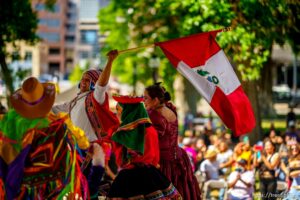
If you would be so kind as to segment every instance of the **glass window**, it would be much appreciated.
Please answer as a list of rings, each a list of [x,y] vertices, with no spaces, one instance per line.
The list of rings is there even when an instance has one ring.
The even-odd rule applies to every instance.
[[[56,55],[60,54],[60,49],[58,48],[50,48],[49,50],[49,54],[52,55]]]
[[[97,43],[97,31],[95,30],[82,30],[81,33],[81,43],[86,44],[93,44]]]
[[[73,24],[68,24],[67,26],[66,24],[67,31],[72,32],[74,32],[76,28],[77,27]]]
[[[18,51],[14,51],[12,54],[12,59],[13,61],[20,60],[20,55]]]
[[[60,41],[60,37],[59,33],[47,33],[42,32],[38,33],[38,36],[41,38],[50,42],[58,42]]]
[[[73,36],[67,36],[65,38],[67,43],[68,42],[74,42],[75,41],[75,37]]]
[[[47,9],[46,8],[45,4],[41,3],[39,3],[35,5],[35,9],[38,11],[42,11]],[[46,10],[50,12],[54,12],[56,13],[60,12],[60,6],[56,4],[53,6],[54,7]]]
[[[56,4],[55,6],[54,4],[54,12],[56,12],[56,13],[60,12],[60,6]]]
[[[45,5],[41,3],[37,3],[39,4],[36,4],[35,8],[37,11],[41,11],[45,9]]]
[[[40,20],[39,18],[39,25],[47,26],[47,19],[45,19],[41,18]]]
[[[86,51],[81,51],[79,52],[79,56],[81,59],[85,59],[89,57],[88,52]]]
[[[49,63],[49,73],[51,74],[55,74],[55,73],[59,72],[60,64],[61,63]]]
[[[39,25],[42,25],[50,27],[59,27],[60,25],[60,20],[56,19],[45,19],[41,18],[40,20],[39,18]]]
[[[47,24],[49,27],[59,27],[60,25],[60,20],[56,19],[48,19]]]
[[[24,60],[27,61],[32,61],[32,52],[31,51],[27,51],[25,52],[25,56]]]

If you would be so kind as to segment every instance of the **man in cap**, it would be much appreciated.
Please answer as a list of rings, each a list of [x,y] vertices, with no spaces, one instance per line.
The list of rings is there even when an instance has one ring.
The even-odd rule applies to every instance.
[[[215,149],[211,148],[210,150],[209,148],[205,154],[205,160],[201,163],[200,167],[200,171],[206,175],[206,179],[209,180],[218,180],[219,178],[219,171],[220,165],[216,158],[218,153]]]
[[[112,50],[107,54],[108,58],[108,61],[103,71],[94,69],[91,69],[83,73],[79,86],[80,91],[74,99],[63,104],[54,106],[52,109],[53,113],[64,112],[69,113],[71,119],[74,124],[82,129],[92,144],[89,151],[92,155],[92,166],[88,176],[89,186],[91,196],[97,197],[97,193],[104,170],[105,162],[105,150],[103,150],[103,145],[99,145],[100,142],[111,130],[115,129],[112,127],[118,126],[118,121],[114,114],[109,110],[108,97],[106,92],[111,71],[112,63],[118,54],[118,50]],[[89,162],[89,153],[87,153],[85,164]]]

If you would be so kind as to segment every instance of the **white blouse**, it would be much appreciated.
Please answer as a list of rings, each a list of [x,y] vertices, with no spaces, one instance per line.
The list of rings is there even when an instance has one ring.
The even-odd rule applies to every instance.
[[[92,141],[97,140],[97,137],[90,122],[86,112],[85,104],[85,100],[89,92],[85,92],[78,95],[71,101],[58,105],[56,105],[52,107],[52,111],[56,114],[60,112],[64,112],[68,113],[70,108],[70,103],[73,108],[71,110],[70,114],[71,120],[75,126],[77,126],[82,129],[85,133],[89,141]],[[98,85],[98,83],[95,84],[95,89],[93,93],[95,99],[100,105],[104,103],[105,99],[105,95],[107,87],[107,85],[103,87]]]

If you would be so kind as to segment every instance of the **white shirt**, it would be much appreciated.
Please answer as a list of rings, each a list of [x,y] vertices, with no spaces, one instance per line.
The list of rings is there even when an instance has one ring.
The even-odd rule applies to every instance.
[[[254,172],[252,171],[247,171],[243,173],[241,173],[241,179],[246,182],[251,184],[252,185],[251,187],[247,187],[241,180],[238,180],[233,188],[232,188],[228,191],[228,195],[229,199],[243,199],[252,198],[252,194],[254,193],[254,186],[253,188],[254,182]],[[234,171],[229,175],[228,179],[228,183],[232,183],[236,178],[239,172],[235,171]]]
[[[218,180],[219,178],[219,171],[218,173],[219,167],[219,162],[217,161],[211,162],[207,159],[203,161],[200,166],[200,171],[206,173],[208,179],[211,180],[211,179],[214,180]]]
[[[98,139],[91,124],[87,115],[85,105],[85,100],[89,92],[85,92],[85,93],[80,94],[76,97],[75,98],[77,99],[76,102],[72,103],[74,106],[71,111],[70,116],[71,116],[71,120],[75,126],[77,126],[82,129],[85,133],[89,141],[93,141]],[[107,87],[107,85],[103,87],[99,86],[97,82],[95,85],[95,89],[93,93],[95,99],[100,105],[104,103],[105,99],[105,95]],[[70,105],[72,101],[63,104],[57,105],[55,105],[52,109],[52,111],[56,114],[60,112],[64,112],[69,113],[69,111]]]
[[[217,160],[220,162],[218,163],[223,163],[227,162],[232,155],[233,155],[233,151],[230,149],[229,149],[225,152],[219,152],[217,155]]]

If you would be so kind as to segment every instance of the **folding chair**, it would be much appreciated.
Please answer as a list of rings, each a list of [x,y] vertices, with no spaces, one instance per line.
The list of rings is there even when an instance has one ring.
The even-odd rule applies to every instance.
[[[278,196],[280,197],[276,198],[278,199],[283,199],[285,196],[285,194],[288,190],[288,184],[286,182],[282,181],[277,181],[277,187],[276,191],[277,189],[277,194],[283,194]]]
[[[199,185],[200,191],[202,191],[204,184],[206,180],[206,174],[200,171],[196,171],[195,174],[195,176],[197,180]]]
[[[214,189],[218,189],[220,193],[220,189],[224,189],[224,191],[223,198],[221,199],[226,199],[227,197],[227,183],[225,181],[221,180],[207,180],[209,181],[205,182],[203,191],[203,195],[204,199],[208,199],[207,194],[208,194]],[[220,199],[218,198],[220,197],[214,197],[210,196],[209,199],[210,200],[214,198]]]

